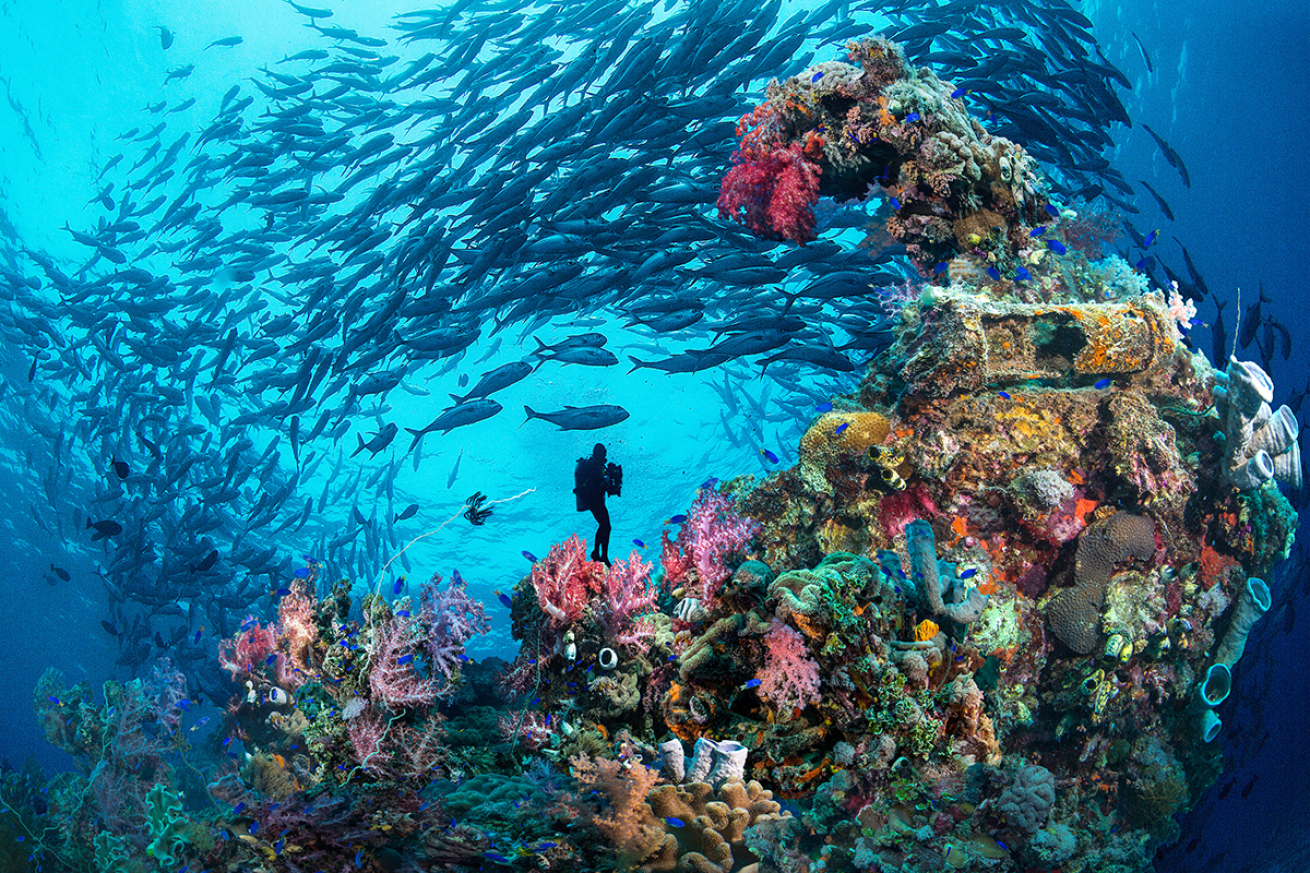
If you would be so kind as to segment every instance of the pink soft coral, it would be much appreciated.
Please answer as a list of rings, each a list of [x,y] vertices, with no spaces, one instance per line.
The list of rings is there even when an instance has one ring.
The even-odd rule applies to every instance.
[[[807,650],[804,636],[775,618],[764,639],[767,649],[765,668],[758,673],[760,693],[772,702],[782,717],[788,718],[796,711],[820,699],[820,680],[818,666]]]
[[[652,565],[643,562],[638,552],[632,551],[628,560],[615,562],[606,575],[597,611],[599,621],[607,639],[616,645],[626,646],[634,651],[645,652],[655,632],[649,623],[631,621],[633,617],[654,610],[657,593],[648,581]]]
[[[549,617],[550,626],[557,629],[569,625],[580,617],[591,595],[602,590],[607,568],[603,563],[590,561],[587,556],[586,542],[575,535],[563,543],[552,546],[545,558],[535,563],[532,568],[531,579],[540,607]]]
[[[717,205],[720,217],[740,220],[754,233],[767,239],[796,241],[802,245],[815,239],[815,220],[813,208],[818,201],[820,167],[804,157],[800,142],[787,147],[775,147],[769,153],[739,151],[733,156],[734,165],[723,179]]]
[[[441,686],[439,691],[444,693],[453,684],[453,675],[464,655],[465,645],[472,636],[489,631],[490,621],[483,604],[468,595],[466,585],[452,581],[444,590],[439,587],[443,577],[435,573],[430,581],[422,587],[420,594],[421,609],[420,620],[427,631],[427,652],[431,660],[432,677]]]
[[[697,597],[707,609],[712,603],[717,593],[731,573],[726,563],[730,555],[741,553],[760,528],[758,524],[739,515],[730,497],[711,489],[702,489],[682,526],[675,542],[669,540],[667,533],[663,534],[662,562],[668,584],[674,587],[691,584],[690,571],[696,570],[696,581],[689,596]]]
[[[248,617],[237,635],[230,640],[220,642],[218,655],[220,666],[235,678],[244,673],[249,675],[254,665],[263,663],[274,650],[277,643],[277,630],[275,624],[263,628],[253,617]]]
[[[372,698],[381,700],[390,708],[427,706],[435,702],[440,689],[435,681],[421,676],[417,671],[413,662],[419,646],[417,621],[412,618],[393,618],[375,628],[370,654],[371,668],[368,676]]]

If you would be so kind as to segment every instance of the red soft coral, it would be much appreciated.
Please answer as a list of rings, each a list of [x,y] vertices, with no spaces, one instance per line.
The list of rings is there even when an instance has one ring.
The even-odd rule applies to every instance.
[[[800,142],[787,147],[776,147],[767,154],[737,152],[733,157],[734,165],[724,177],[717,205],[721,217],[742,221],[753,233],[768,239],[796,241],[802,245],[815,239],[815,220],[813,208],[818,200],[820,167],[805,158]]]
[[[531,579],[540,607],[549,617],[550,627],[562,628],[577,620],[581,615],[591,595],[602,591],[607,569],[605,564],[588,560],[585,541],[574,535],[563,543],[552,546],[545,558],[533,564]]]

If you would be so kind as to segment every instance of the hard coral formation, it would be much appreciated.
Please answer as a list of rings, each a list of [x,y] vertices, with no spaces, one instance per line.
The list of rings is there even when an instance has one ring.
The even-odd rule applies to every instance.
[[[763,237],[808,241],[812,236],[812,220],[805,197],[787,197],[785,208],[779,208],[777,190],[788,187],[841,200],[864,199],[873,188],[880,185],[894,207],[885,227],[921,267],[929,268],[964,251],[996,265],[1009,265],[1028,240],[1029,231],[1044,217],[1045,186],[1031,157],[1016,143],[990,134],[970,115],[964,101],[952,96],[953,88],[926,69],[908,66],[899,45],[881,38],[867,38],[847,44],[849,63],[827,61],[785,81],[769,83],[766,103],[740,120],[737,133],[741,141],[734,168],[724,178],[719,204],[723,214],[739,218]]]
[[[1156,552],[1155,525],[1152,519],[1127,513],[1116,513],[1086,529],[1079,538],[1075,558],[1073,586],[1056,593],[1047,604],[1046,611],[1054,635],[1077,654],[1089,655],[1099,645],[1101,611],[1109,583],[1117,565],[1131,558],[1140,561],[1149,560]]]

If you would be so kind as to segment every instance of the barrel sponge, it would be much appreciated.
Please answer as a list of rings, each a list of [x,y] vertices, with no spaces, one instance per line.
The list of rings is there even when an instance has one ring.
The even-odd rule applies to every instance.
[[[1114,572],[1115,565],[1131,557],[1143,561],[1149,560],[1156,552],[1155,525],[1152,518],[1121,512],[1094,523],[1080,535],[1075,557],[1074,585],[1056,593],[1047,604],[1046,615],[1054,635],[1075,652],[1082,655],[1090,654],[1098,645],[1100,618],[1108,584]]]
[[[1027,764],[1017,772],[1013,781],[1002,793],[996,802],[996,807],[1009,823],[1031,834],[1036,832],[1045,821],[1055,802],[1055,783],[1052,774],[1045,768],[1036,764]]]

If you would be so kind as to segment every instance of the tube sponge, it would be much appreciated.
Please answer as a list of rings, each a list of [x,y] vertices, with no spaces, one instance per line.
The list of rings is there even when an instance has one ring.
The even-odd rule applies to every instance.
[[[920,518],[905,526],[906,539],[914,580],[929,610],[936,616],[945,616],[958,623],[967,624],[978,619],[986,605],[987,598],[975,588],[970,588],[966,591],[962,584],[952,584],[953,602],[948,604],[944,600],[941,582],[941,563],[936,559],[935,536],[929,523]]]
[[[1269,405],[1273,398],[1273,382],[1267,373],[1255,363],[1230,360],[1216,395],[1227,402],[1225,437],[1227,444],[1227,479],[1241,491],[1256,488],[1274,477],[1299,490],[1302,479],[1298,439],[1299,425],[1292,410],[1284,405],[1274,412]]]
[[[1252,577],[1247,580],[1234,607],[1231,622],[1215,654],[1215,665],[1222,664],[1231,670],[1243,653],[1248,635],[1255,623],[1271,606],[1271,594],[1267,585],[1263,580]]]
[[[1232,682],[1231,670],[1225,663],[1215,663],[1207,671],[1204,680],[1198,688],[1198,697],[1201,703],[1207,707],[1216,706],[1228,697],[1231,692]]]

